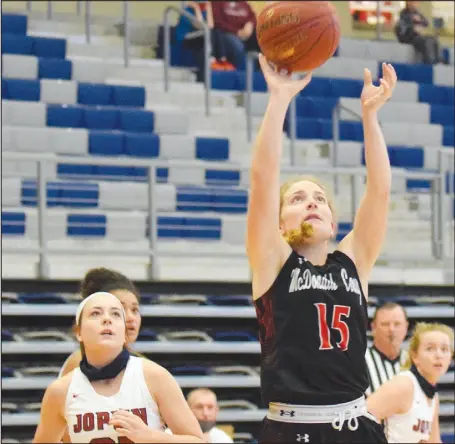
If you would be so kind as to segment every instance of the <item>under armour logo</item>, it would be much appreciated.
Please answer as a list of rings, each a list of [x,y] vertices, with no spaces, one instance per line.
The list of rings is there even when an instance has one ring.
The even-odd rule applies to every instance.
[[[280,416],[287,416],[294,417],[295,415],[295,411],[291,410],[290,411],[286,410],[280,410]]]
[[[296,441],[301,442],[303,441],[304,442],[308,443],[309,441],[309,435],[307,434],[302,435],[298,434],[297,435]]]

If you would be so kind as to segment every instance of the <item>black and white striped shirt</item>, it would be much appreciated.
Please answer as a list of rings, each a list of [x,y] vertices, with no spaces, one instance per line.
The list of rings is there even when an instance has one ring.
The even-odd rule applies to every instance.
[[[383,384],[401,371],[401,367],[406,361],[408,354],[405,350],[400,351],[400,356],[393,360],[388,358],[373,345],[373,346],[367,348],[365,356],[368,371],[369,385],[366,394],[369,395],[376,390]]]

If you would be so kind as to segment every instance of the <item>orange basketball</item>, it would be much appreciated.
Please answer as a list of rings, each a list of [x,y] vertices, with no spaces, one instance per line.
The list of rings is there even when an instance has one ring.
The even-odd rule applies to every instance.
[[[307,71],[313,70],[327,61],[334,53],[339,44],[340,34],[340,29],[335,7],[328,1],[274,1],[265,7],[258,16],[256,31],[259,45],[264,56],[278,67],[292,72]]]

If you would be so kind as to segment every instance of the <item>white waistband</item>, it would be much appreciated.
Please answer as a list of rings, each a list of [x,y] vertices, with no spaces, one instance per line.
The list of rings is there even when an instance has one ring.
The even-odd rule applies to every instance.
[[[333,405],[294,405],[270,402],[267,417],[275,421],[291,423],[331,423],[342,416],[346,416],[349,418],[356,418],[367,414],[365,398],[363,396],[355,400],[346,403]]]

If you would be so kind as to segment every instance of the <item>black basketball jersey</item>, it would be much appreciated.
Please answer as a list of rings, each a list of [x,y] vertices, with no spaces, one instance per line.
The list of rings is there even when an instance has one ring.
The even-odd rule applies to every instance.
[[[270,289],[261,297],[255,301],[256,312],[259,324],[259,337],[261,344],[261,391],[265,403],[274,402],[303,405],[329,405],[347,402],[362,396],[368,388],[368,379],[365,358],[367,343],[366,335],[368,322],[367,303],[361,288],[360,281],[355,265],[349,257],[339,251],[329,254],[325,265],[316,267],[293,250]]]

